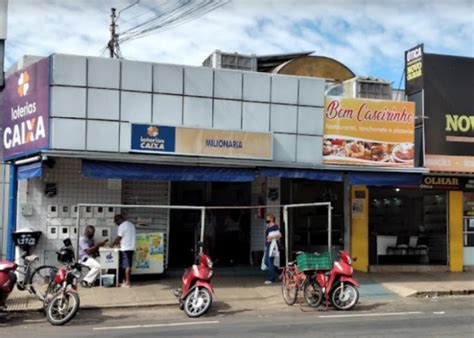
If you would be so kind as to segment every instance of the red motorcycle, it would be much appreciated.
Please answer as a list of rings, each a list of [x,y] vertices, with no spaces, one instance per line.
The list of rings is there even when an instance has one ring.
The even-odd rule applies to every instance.
[[[339,253],[339,260],[333,263],[332,269],[328,271],[320,270],[316,271],[316,276],[311,282],[306,284],[304,288],[304,294],[305,300],[310,306],[315,307],[319,306],[324,298],[327,306],[329,302],[338,310],[350,310],[357,304],[359,297],[359,284],[357,280],[353,278],[353,270],[352,263],[357,258],[351,258],[348,252],[341,250]]]
[[[206,313],[209,309],[212,303],[212,295],[214,291],[211,284],[211,279],[213,275],[213,263],[210,257],[203,253],[198,253],[195,258],[195,263],[189,268],[185,270],[182,279],[182,288],[174,291],[175,296],[178,298],[180,305],[180,309],[184,310],[187,316],[192,317],[198,317]]]
[[[12,292],[17,280],[17,275],[16,277],[15,271],[17,268],[17,264],[6,260],[0,260],[0,310],[6,309],[6,300],[11,292]]]
[[[57,253],[59,262],[66,265],[58,270],[53,280],[48,287],[47,296],[45,300],[46,312],[47,320],[53,325],[63,325],[70,321],[75,316],[79,309],[80,305],[80,300],[77,291],[77,282],[81,275],[81,264],[75,260],[75,258],[70,239],[64,241],[65,246]]]

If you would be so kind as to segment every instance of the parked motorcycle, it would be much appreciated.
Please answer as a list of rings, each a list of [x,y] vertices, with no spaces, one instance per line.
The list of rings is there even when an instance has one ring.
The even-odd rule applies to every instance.
[[[6,309],[6,300],[11,292],[12,292],[17,280],[17,275],[16,277],[15,271],[17,268],[17,264],[6,260],[0,260],[0,310]]]
[[[65,267],[59,269],[56,274],[53,280],[49,285],[46,300],[45,298],[46,314],[47,320],[53,325],[63,325],[70,321],[75,316],[79,309],[80,303],[80,299],[77,290],[77,286],[78,280],[81,276],[81,264],[75,260],[75,255],[70,240],[67,239],[63,241],[65,245],[57,254],[59,262],[65,264]]]
[[[206,313],[209,309],[212,303],[212,295],[214,291],[211,284],[211,279],[213,275],[213,263],[210,257],[203,253],[195,254],[195,261],[191,268],[185,269],[182,279],[182,288],[175,290],[174,293],[178,299],[180,304],[180,309],[184,310],[187,316],[192,317],[198,317]]]
[[[330,303],[338,310],[350,310],[357,304],[359,297],[359,283],[353,276],[353,270],[352,263],[357,258],[352,258],[348,252],[341,250],[339,253],[339,260],[333,263],[332,269],[328,271],[318,270],[315,277],[311,282],[306,284],[304,288],[304,296],[305,300],[310,306],[315,307],[319,306],[324,298],[327,306]]]

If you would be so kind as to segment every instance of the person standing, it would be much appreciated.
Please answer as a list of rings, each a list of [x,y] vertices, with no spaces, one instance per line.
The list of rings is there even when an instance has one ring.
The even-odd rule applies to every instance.
[[[101,265],[96,259],[99,255],[99,248],[105,245],[106,241],[102,241],[96,244],[94,243],[95,228],[89,224],[85,229],[84,235],[80,237],[79,242],[79,253],[80,259],[82,264],[90,268],[90,270],[81,282],[81,286],[86,287],[92,287],[94,284],[100,272]]]
[[[135,226],[130,222],[125,220],[122,215],[118,214],[119,215],[115,215],[114,220],[115,224],[119,226],[118,231],[118,236],[114,241],[112,245],[116,245],[120,244],[121,266],[124,271],[124,279],[122,287],[131,287],[131,270],[133,262],[133,256],[135,251],[135,247],[136,231]]]
[[[265,283],[267,285],[274,283],[276,279],[278,273],[278,269],[275,265],[275,258],[279,257],[277,241],[281,238],[281,234],[279,226],[275,222],[275,216],[272,214],[267,214],[265,222],[266,222],[266,229],[265,234],[266,238],[265,253],[265,264],[268,269],[268,274]]]

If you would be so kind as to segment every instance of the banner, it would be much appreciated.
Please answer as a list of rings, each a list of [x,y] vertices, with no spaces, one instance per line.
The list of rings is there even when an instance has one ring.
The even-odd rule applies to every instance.
[[[414,93],[423,89],[423,43],[405,52],[405,94],[409,95]]]
[[[2,93],[1,102],[1,119],[3,156],[4,161],[28,155],[49,147],[49,59],[45,58],[9,76],[5,82],[5,87]]]
[[[230,131],[181,127],[174,127],[155,125],[151,125],[133,124],[131,129],[132,133],[131,140],[131,152],[156,153],[170,153],[182,155],[193,155],[226,157],[256,159],[272,159],[272,133],[267,133]]]
[[[456,172],[463,172],[474,173],[474,111],[472,101],[472,96],[474,88],[474,58],[429,54],[424,54],[424,112],[426,117],[424,121],[425,131],[425,166],[433,171]]]
[[[415,104],[411,102],[385,101],[381,100],[327,97],[325,103],[324,137],[323,142],[323,162],[329,164],[341,164],[364,165],[403,167],[414,167],[414,128]]]

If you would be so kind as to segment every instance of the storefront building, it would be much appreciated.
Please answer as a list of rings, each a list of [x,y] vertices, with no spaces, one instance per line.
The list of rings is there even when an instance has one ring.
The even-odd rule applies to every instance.
[[[426,217],[433,219],[432,223],[447,222],[448,242],[448,259],[451,271],[460,271],[474,268],[474,249],[472,241],[474,228],[472,209],[472,194],[474,186],[474,149],[472,145],[474,138],[474,119],[472,93],[474,89],[474,58],[430,54],[424,52],[422,44],[406,51],[406,92],[409,101],[417,102],[417,138],[420,149],[419,163],[430,170],[430,176],[423,178],[422,190],[427,194],[435,195],[435,200],[428,209]],[[446,214],[443,219],[435,215],[446,209]]]
[[[326,79],[108,59],[54,54],[12,73],[8,78],[2,100],[3,157],[13,165],[18,183],[14,215],[10,229],[32,228],[44,233],[35,251],[46,263],[55,264],[55,252],[65,237],[78,238],[86,224],[97,227],[97,239],[112,237],[117,233],[112,221],[114,213],[120,212],[137,225],[140,233],[158,232],[163,234],[165,267],[189,265],[199,223],[199,213],[193,212],[128,208],[116,209],[87,208],[79,213],[73,207],[79,203],[93,204],[238,206],[259,205],[259,210],[214,210],[209,219],[214,225],[212,252],[223,265],[256,263],[264,245],[264,213],[273,212],[280,219],[280,204],[331,201],[333,205],[333,242],[337,248],[346,248],[359,257],[356,268],[367,271],[369,266],[369,214],[376,213],[370,201],[378,197],[377,189],[395,189],[408,186],[418,192],[424,168],[416,167],[414,159],[414,137],[415,105],[411,103],[349,98],[325,97]],[[290,250],[327,250],[327,218],[322,210],[298,210],[290,214]]]

